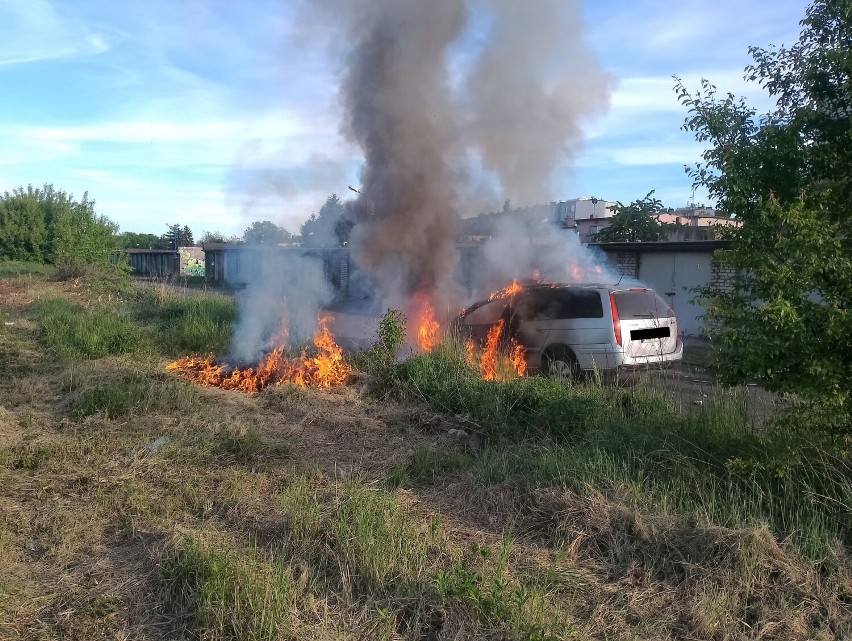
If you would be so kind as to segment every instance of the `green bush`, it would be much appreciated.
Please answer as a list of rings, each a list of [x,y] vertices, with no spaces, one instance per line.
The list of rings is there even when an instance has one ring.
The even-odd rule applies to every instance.
[[[31,185],[0,194],[0,258],[71,265],[87,263],[107,264],[119,248],[117,233],[118,226],[107,218],[96,214],[94,210],[95,203],[85,193],[79,202],[71,194],[47,184],[40,188],[35,188]]]

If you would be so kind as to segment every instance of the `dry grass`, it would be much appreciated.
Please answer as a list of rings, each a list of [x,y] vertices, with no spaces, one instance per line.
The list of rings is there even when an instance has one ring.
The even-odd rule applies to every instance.
[[[501,460],[487,451],[475,460],[464,453],[464,444],[446,434],[453,421],[422,407],[380,401],[365,393],[365,380],[326,392],[279,386],[252,397],[189,385],[162,375],[165,358],[149,351],[89,360],[58,361],[40,344],[33,304],[44,297],[62,297],[97,308],[99,296],[81,284],[18,276],[1,280],[3,325],[0,336],[0,639],[684,639],[832,639],[851,634],[852,563],[841,545],[818,567],[763,527],[728,529],[633,504],[614,490],[541,488],[505,473]],[[397,486],[386,481],[402,469],[414,481]]]

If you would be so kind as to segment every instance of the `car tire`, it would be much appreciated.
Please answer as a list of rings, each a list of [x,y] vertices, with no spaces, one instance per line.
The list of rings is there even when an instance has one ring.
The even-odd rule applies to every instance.
[[[556,379],[575,380],[579,377],[580,368],[576,357],[571,350],[565,347],[559,347],[546,351],[544,357],[544,372],[547,377]]]

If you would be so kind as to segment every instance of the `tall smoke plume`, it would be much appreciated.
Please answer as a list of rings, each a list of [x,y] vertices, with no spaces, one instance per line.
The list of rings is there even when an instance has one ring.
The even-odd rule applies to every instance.
[[[582,122],[607,108],[610,80],[589,51],[583,36],[580,0],[538,0],[526,4],[512,0],[392,0],[333,1],[335,17],[344,21],[343,38],[349,47],[342,76],[341,96],[345,114],[343,133],[363,149],[360,197],[353,208],[358,221],[351,244],[356,264],[371,275],[388,303],[403,306],[414,295],[425,296],[438,308],[459,297],[454,281],[456,228],[460,212],[473,213],[463,195],[472,191],[470,182],[497,183],[495,203],[506,197],[534,203],[551,198],[555,170],[571,160],[582,140]],[[484,168],[485,178],[476,178],[471,166]]]
[[[461,150],[456,139],[458,122],[448,84],[448,48],[459,36],[465,23],[465,7],[457,0],[434,0],[430,2],[405,1],[354,3],[351,27],[347,36],[353,44],[343,81],[342,94],[346,115],[343,131],[363,148],[365,164],[361,173],[362,196],[355,209],[358,222],[352,242],[356,264],[374,277],[391,303],[398,305],[415,292],[433,297],[452,292],[452,269],[457,259],[454,241],[458,211],[456,180],[453,164]]]
[[[582,123],[607,109],[611,80],[595,60],[585,40],[580,0],[308,0],[306,17],[331,37],[340,61],[339,93],[343,111],[342,134],[363,151],[358,198],[349,206],[356,223],[348,248],[375,301],[404,310],[414,320],[430,304],[439,315],[455,312],[470,294],[455,283],[457,226],[461,217],[499,206],[508,198],[517,205],[547,202],[555,195],[554,173],[570,164],[583,140]],[[281,257],[274,251],[257,251],[252,265],[244,267],[246,288],[240,298],[240,317],[232,347],[233,358],[249,362],[278,340],[281,321],[289,318],[291,341],[310,334],[317,308],[335,298],[320,261]],[[557,278],[571,266],[595,263],[574,237],[550,244],[551,260],[542,262],[543,248],[523,243],[522,235],[510,222],[500,227],[485,247],[477,281],[478,287],[504,287],[507,278],[528,276],[534,265],[542,268],[544,277]],[[292,186],[276,179],[267,181],[281,194]],[[339,182],[327,191],[341,191]]]
[[[471,142],[481,156],[484,166],[499,176],[504,197],[519,205],[532,205],[549,199],[555,194],[551,180],[554,169],[573,160],[583,140],[582,124],[590,117],[601,114],[608,107],[611,80],[598,63],[586,42],[581,0],[535,0],[531,3],[512,0],[489,0],[491,23],[489,38],[469,79],[470,121]]]

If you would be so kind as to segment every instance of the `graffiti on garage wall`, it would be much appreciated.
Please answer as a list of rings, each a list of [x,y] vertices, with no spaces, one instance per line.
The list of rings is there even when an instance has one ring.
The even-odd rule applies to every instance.
[[[205,276],[205,268],[204,253],[202,249],[198,247],[179,247],[181,270],[182,274],[188,276]]]

